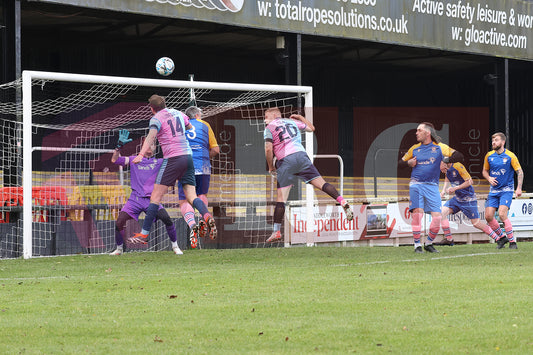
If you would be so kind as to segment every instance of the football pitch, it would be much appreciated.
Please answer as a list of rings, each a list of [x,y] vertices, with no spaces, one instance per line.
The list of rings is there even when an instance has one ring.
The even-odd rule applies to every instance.
[[[533,243],[518,243],[518,250],[496,250],[495,244],[441,246],[439,254],[414,254],[412,246],[361,248],[315,247],[219,250],[190,250],[180,257],[169,252],[128,253],[119,257],[82,255],[24,260],[0,260],[0,351],[6,354],[110,353],[157,354],[314,353],[418,353],[427,354],[488,353],[533,353],[533,324],[531,313],[533,306]]]

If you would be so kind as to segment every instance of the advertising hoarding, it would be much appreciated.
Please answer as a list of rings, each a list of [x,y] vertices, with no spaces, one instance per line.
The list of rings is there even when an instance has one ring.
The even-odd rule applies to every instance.
[[[378,42],[429,48],[529,60],[533,60],[533,12],[529,2],[517,0],[498,1],[462,0],[319,0],[85,0],[40,0],[45,2],[155,16],[213,22],[237,26],[305,34],[366,40]]]

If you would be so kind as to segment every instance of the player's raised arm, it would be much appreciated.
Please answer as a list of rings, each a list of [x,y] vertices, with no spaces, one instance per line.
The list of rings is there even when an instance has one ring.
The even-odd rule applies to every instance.
[[[111,158],[111,162],[114,163],[116,162],[120,155],[119,149],[115,149]]]
[[[119,131],[119,138],[113,154],[111,160],[112,163],[115,163],[119,157],[120,156],[120,152],[119,151],[121,147],[128,143],[132,141],[132,140],[129,136],[129,131],[125,129],[123,129]]]
[[[113,153],[111,160],[112,163],[118,165],[122,166],[126,166],[129,165],[129,157],[123,157],[123,159],[122,160],[118,159],[121,157],[119,149],[116,149]]]
[[[448,163],[458,163],[456,162],[462,163],[464,160],[464,156],[462,153],[451,148],[447,145],[443,143],[438,143],[441,148],[444,157],[443,158],[443,162],[447,164]]]
[[[293,114],[289,117],[292,119],[295,119],[300,121],[307,125],[305,131],[310,132],[314,132],[315,130],[315,128],[313,124],[303,116],[299,114]]]
[[[458,151],[454,150],[452,154],[448,157],[446,155],[443,159],[444,162],[447,163],[452,163],[463,162],[464,160],[464,155]]]

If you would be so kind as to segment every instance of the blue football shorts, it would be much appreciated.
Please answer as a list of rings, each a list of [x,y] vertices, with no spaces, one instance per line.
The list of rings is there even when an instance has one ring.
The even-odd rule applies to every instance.
[[[207,194],[209,190],[210,183],[210,179],[211,175],[207,174],[201,174],[199,175],[195,175],[196,187],[196,193],[198,196],[201,195],[207,195]],[[185,194],[183,190],[183,186],[181,182],[182,181],[178,181],[179,200],[186,200]]]
[[[409,194],[410,199],[409,206],[409,211],[412,212],[415,208],[419,208],[423,209],[425,213],[436,212],[441,212],[441,198],[439,189],[438,185],[428,184],[424,184],[421,183],[417,184],[410,185]]]
[[[500,206],[507,206],[507,208],[510,208],[511,203],[512,203],[513,191],[504,191],[495,193],[490,192],[485,203],[485,208],[490,207],[496,208],[496,209]]]

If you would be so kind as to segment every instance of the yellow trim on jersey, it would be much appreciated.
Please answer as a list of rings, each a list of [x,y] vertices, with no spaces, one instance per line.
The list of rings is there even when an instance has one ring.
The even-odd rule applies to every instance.
[[[447,145],[443,143],[439,143],[437,144],[433,142],[432,141],[433,144],[438,145],[441,149],[443,156],[447,157],[451,157],[451,155],[456,151]],[[408,151],[402,158],[403,161],[407,161],[413,157],[413,152],[414,150],[422,145],[422,143],[418,143],[414,145],[408,150]]]
[[[464,181],[471,179],[471,176],[466,169],[462,163],[457,162],[453,164],[453,167],[457,170]]]
[[[495,152],[496,154],[495,150],[491,150],[486,154],[484,159],[483,170],[485,170],[489,171],[490,168],[488,160],[489,156],[493,155]]]
[[[447,145],[441,142],[442,143],[438,143],[438,145],[439,147],[440,145],[443,156],[447,157],[451,157],[451,156],[455,151],[455,150],[451,148]]]
[[[507,151],[508,154],[511,158],[511,165],[515,171],[521,170],[521,166],[516,155],[513,152]]]
[[[209,123],[200,119],[198,119],[198,121],[204,124],[208,127],[209,146],[209,148],[213,148],[218,146],[218,144],[216,138],[212,129]]]
[[[521,166],[516,155],[512,152],[505,148],[504,153],[507,154],[511,159],[511,165],[515,171],[521,170]],[[484,160],[483,169],[489,171],[490,167],[489,164],[488,159],[491,155],[496,154],[496,150],[490,150],[486,155]]]
[[[407,161],[412,158],[413,158],[413,153],[414,149],[415,149],[421,146],[421,143],[418,143],[414,145],[407,151],[402,158],[403,161]]]

